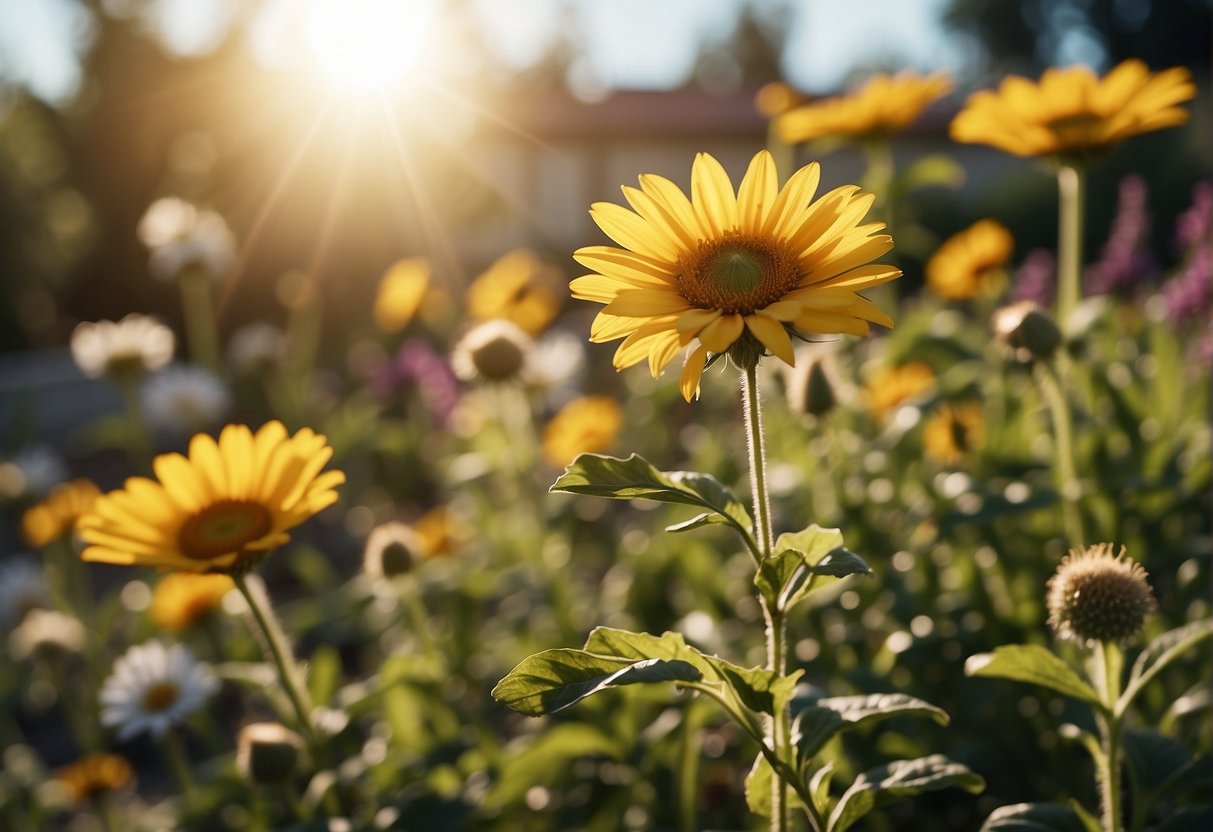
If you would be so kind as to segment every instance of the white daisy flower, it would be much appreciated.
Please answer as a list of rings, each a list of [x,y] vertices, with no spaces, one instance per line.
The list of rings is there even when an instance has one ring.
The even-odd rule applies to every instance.
[[[53,487],[67,479],[68,471],[62,457],[48,445],[33,445],[24,449],[7,461],[0,462],[0,498],[13,499],[25,497],[39,499],[49,493]]]
[[[463,335],[452,351],[451,366],[456,376],[465,381],[506,382],[520,378],[525,372],[534,343],[530,336],[513,322],[503,319],[493,319],[476,325]]]
[[[185,646],[178,644],[167,647],[162,643],[154,641],[132,647],[115,661],[113,671],[103,685],[98,698],[102,706],[101,721],[104,726],[117,727],[117,740],[124,741],[145,731],[158,738],[204,704],[220,687],[208,664],[197,661]]]
[[[286,339],[281,329],[270,323],[260,321],[243,326],[233,333],[228,343],[227,355],[229,363],[238,373],[251,375],[262,371],[279,363],[285,355]]]
[[[30,557],[22,557],[0,563],[0,623],[7,627],[15,626],[32,610],[49,606],[49,595],[41,562]]]
[[[132,313],[117,322],[105,321],[78,324],[72,334],[70,344],[73,358],[84,374],[93,378],[104,376],[121,377],[157,371],[168,364],[173,355],[175,340],[172,330],[150,316]]]
[[[163,281],[172,281],[186,268],[196,265],[201,266],[214,280],[223,277],[231,267],[236,255],[235,237],[222,217],[213,211],[201,210],[177,197],[158,199],[150,206],[137,227],[137,235],[151,251],[150,267],[154,276]]]
[[[204,368],[189,366],[173,366],[149,378],[143,384],[140,392],[143,411],[150,427],[178,433],[196,433],[213,427],[226,415],[231,405],[231,395],[225,383],[217,376]]]

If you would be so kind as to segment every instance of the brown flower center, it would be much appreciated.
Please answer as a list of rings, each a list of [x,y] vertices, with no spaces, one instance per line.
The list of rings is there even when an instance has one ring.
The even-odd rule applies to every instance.
[[[1046,123],[1047,127],[1057,136],[1062,146],[1075,148],[1096,146],[1101,143],[1098,130],[1103,121],[1099,116],[1089,113],[1079,113],[1058,118]]]
[[[705,309],[718,309],[731,314],[750,314],[779,300],[796,287],[800,278],[797,260],[782,242],[731,231],[716,239],[702,241],[695,250],[679,258],[677,281],[679,292],[692,305]]]
[[[182,527],[178,535],[178,543],[184,556],[198,560],[209,560],[241,549],[265,535],[272,528],[270,512],[259,503],[247,501],[225,501],[210,505],[188,519]]]
[[[142,699],[142,703],[145,710],[151,712],[161,712],[171,707],[178,700],[179,692],[177,686],[170,682],[165,681],[154,684],[145,691]]]

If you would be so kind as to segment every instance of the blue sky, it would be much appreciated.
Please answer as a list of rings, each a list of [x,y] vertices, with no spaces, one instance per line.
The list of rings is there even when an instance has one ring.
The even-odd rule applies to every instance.
[[[539,58],[563,31],[573,36],[578,52],[573,78],[604,89],[615,87],[659,89],[675,86],[687,79],[700,44],[724,39],[734,22],[743,0],[475,0],[471,6],[498,59],[522,68]],[[788,80],[805,90],[821,93],[839,88],[856,69],[872,66],[959,70],[966,59],[960,41],[946,36],[937,19],[946,0],[815,0],[794,3],[783,67]],[[73,0],[5,0],[0,3],[0,73],[51,101],[69,101],[81,82],[77,54],[88,45],[90,21]],[[141,22],[171,52],[200,55],[212,49],[228,34],[235,12],[248,13],[250,6],[233,0],[151,0]],[[307,0],[262,0],[260,14],[271,21],[292,17]],[[109,8],[132,7],[130,0],[108,0]],[[755,0],[760,10],[771,5],[770,0]]]

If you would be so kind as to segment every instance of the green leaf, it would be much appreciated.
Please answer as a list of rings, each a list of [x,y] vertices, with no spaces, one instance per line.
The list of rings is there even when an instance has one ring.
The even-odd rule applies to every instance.
[[[765,560],[760,566],[754,582],[767,601],[782,611],[789,610],[806,598],[812,590],[829,583],[820,579],[836,579],[855,574],[871,575],[871,570],[861,558],[843,547],[843,537],[839,529],[824,529],[814,524],[801,531],[779,535],[775,545],[775,555]]]
[[[1054,803],[1042,803],[1038,804],[1020,803],[1001,807],[992,812],[981,828],[980,832],[1085,832],[1085,828],[1081,820],[1071,807]]]
[[[313,702],[319,705],[326,705],[330,703],[342,680],[342,672],[340,656],[334,647],[325,645],[316,649],[312,655],[308,668],[307,679],[309,692]]]
[[[565,472],[548,490],[553,491],[621,499],[645,499],[660,502],[698,506],[710,510],[748,536],[752,529],[752,521],[744,505],[723,485],[709,475],[696,472],[662,472],[636,454],[624,459],[595,454],[582,454],[567,467]]]
[[[1124,714],[1142,688],[1164,668],[1194,646],[1213,635],[1213,618],[1190,623],[1162,634],[1153,640],[1142,650],[1131,669],[1129,681],[1123,694],[1117,704],[1117,714]]]
[[[698,669],[684,661],[667,661],[655,658],[633,661],[615,656],[599,655],[582,650],[561,648],[544,651],[531,656],[519,663],[491,692],[493,698],[528,716],[535,716],[554,713],[606,688],[634,684],[677,681],[698,681],[702,675]]]
[[[1028,682],[1052,689],[1071,697],[1097,705],[1101,703],[1096,692],[1063,661],[1045,648],[1037,645],[1007,645],[996,648],[993,653],[975,654],[966,661],[965,670],[966,675],[999,678]]]
[[[704,512],[688,520],[670,525],[665,527],[665,531],[673,533],[679,533],[696,529],[711,525],[727,524],[731,522],[720,514],[713,512]]]
[[[718,657],[705,655],[686,644],[682,634],[667,632],[659,636],[606,627],[597,627],[588,636],[584,649],[594,654],[607,655],[633,661],[652,658],[686,662],[700,672],[705,680],[721,683],[744,707],[756,712],[771,714],[777,703],[782,706],[790,700],[801,671],[784,676],[762,668],[743,668]]]
[[[811,760],[832,737],[847,726],[846,720],[836,711],[826,708],[810,706],[796,714],[792,721],[792,740],[798,751],[799,758],[802,763]]]
[[[567,771],[567,764],[579,759],[596,756],[619,760],[623,758],[626,752],[619,738],[595,726],[579,722],[566,722],[549,727],[536,737],[532,743],[520,752],[505,759],[500,767],[500,778],[483,798],[483,805],[489,808],[499,808],[522,801],[527,791],[534,786],[551,784],[563,773]]]
[[[1155,827],[1154,832],[1205,832],[1213,827],[1213,806],[1202,806],[1182,809],[1165,819],[1159,826]]]
[[[745,779],[745,796],[748,809],[753,814],[764,817],[769,817],[771,813],[771,801],[774,773],[766,757],[760,752],[757,756],[750,770]]]
[[[950,787],[957,787],[976,794],[985,788],[985,780],[962,764],[954,762],[942,755],[932,755],[912,760],[901,760],[861,773],[842,796],[829,819],[828,832],[842,832],[875,808],[903,797]]]
[[[1195,758],[1182,743],[1152,731],[1144,730],[1128,730],[1123,733],[1123,743],[1128,771],[1137,791],[1148,807],[1170,792],[1180,792],[1194,785],[1203,785],[1209,781],[1209,757]]]
[[[831,761],[817,770],[809,780],[809,790],[818,813],[824,816],[828,814],[830,806],[829,789],[834,771],[834,765]]]
[[[945,726],[950,722],[946,712],[940,708],[915,697],[896,693],[879,693],[848,696],[822,698],[815,703],[817,707],[829,709],[839,714],[852,727],[871,724],[898,716],[909,715],[927,717]]]

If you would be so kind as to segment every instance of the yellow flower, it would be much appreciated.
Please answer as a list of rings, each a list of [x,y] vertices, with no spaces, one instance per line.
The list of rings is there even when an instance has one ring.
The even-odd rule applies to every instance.
[[[55,778],[66,791],[73,803],[81,803],[101,793],[121,789],[134,781],[134,769],[125,758],[119,755],[104,753],[97,753],[88,755],[57,770]]]
[[[428,557],[444,556],[453,553],[464,540],[463,526],[459,525],[452,511],[446,507],[440,506],[428,512],[412,524],[412,529],[419,539],[422,551]]]
[[[958,405],[944,404],[932,414],[924,426],[923,444],[926,454],[946,465],[956,464],[982,444],[984,437],[982,407],[977,401]]]
[[[767,350],[789,364],[795,364],[789,330],[866,335],[870,322],[892,327],[892,319],[857,292],[894,279],[902,273],[893,266],[869,263],[893,247],[882,222],[859,225],[875,199],[849,184],[812,201],[821,173],[816,163],[803,167],[780,190],[772,156],[763,150],[753,158],[736,194],[721,163],[706,153],[697,154],[692,170],[690,200],[675,184],[660,176],[641,175],[640,190],[624,186],[623,193],[635,212],[611,203],[595,203],[590,212],[597,225],[623,247],[595,246],[578,249],[573,258],[597,272],[571,281],[573,297],[605,304],[592,324],[590,341],[603,342],[624,338],[613,359],[618,370],[646,359],[655,378],[682,348],[698,340],[682,368],[680,390],[688,401],[698,396],[700,378],[709,355],[726,353],[736,345],[748,352]]]
[[[81,478],[56,486],[43,501],[27,510],[22,517],[22,534],[29,545],[36,548],[43,547],[72,530],[80,516],[87,512],[101,492],[90,480]]]
[[[754,104],[757,111],[766,118],[774,118],[786,112],[804,102],[805,98],[789,85],[778,81],[774,81],[763,85],[755,95]]]
[[[526,249],[514,249],[501,257],[469,286],[466,298],[469,315],[475,320],[507,319],[532,336],[539,334],[552,322],[559,310],[560,301],[554,287],[559,283],[559,270],[544,262],[533,252]]]
[[[192,626],[201,618],[217,608],[224,597],[235,585],[231,577],[225,574],[200,574],[189,572],[176,572],[166,576],[157,584],[153,592],[149,612],[153,623],[160,629],[175,632],[185,630]]]
[[[896,75],[876,74],[853,94],[818,100],[790,110],[777,118],[777,132],[786,143],[798,143],[829,136],[856,139],[887,136],[902,131],[919,116],[926,107],[952,90],[952,80],[945,74],[939,73],[927,76],[908,71]]]
[[[622,421],[622,412],[619,406],[612,398],[605,396],[587,396],[570,401],[559,410],[545,428],[542,440],[543,455],[550,464],[557,468],[565,466],[582,453],[596,453],[607,449],[614,440]]]
[[[865,392],[871,410],[876,417],[880,418],[906,401],[920,395],[933,387],[935,380],[935,373],[929,364],[919,361],[913,361],[881,371],[867,384]]]
[[[986,144],[1018,156],[1084,155],[1109,148],[1130,137],[1187,122],[1188,111],[1177,105],[1194,97],[1196,91],[1187,68],[1177,67],[1154,74],[1139,60],[1125,60],[1100,80],[1090,69],[1082,66],[1047,70],[1038,84],[1019,76],[1006,77],[996,91],[985,90],[974,93],[951,124],[950,133],[955,141]]]
[[[254,433],[245,425],[228,425],[217,440],[203,433],[192,437],[188,457],[176,453],[160,455],[152,463],[157,479],[129,478],[124,488],[99,497],[90,512],[77,523],[82,539],[89,545],[82,555],[84,560],[129,565],[144,565],[198,572],[241,570],[290,539],[287,532],[337,500],[335,487],[345,480],[341,471],[320,472],[333,453],[325,438],[306,428],[289,437],[282,423],[273,420]]]
[[[1006,277],[1005,266],[1013,251],[1014,242],[1009,230],[994,220],[984,219],[949,238],[937,249],[926,265],[926,284],[940,297],[955,300],[971,299],[979,293],[994,297],[1005,287]]]
[[[430,284],[430,269],[426,258],[407,258],[397,262],[390,267],[381,279],[373,307],[373,319],[380,330],[390,333],[399,331],[409,324],[421,306]]]

